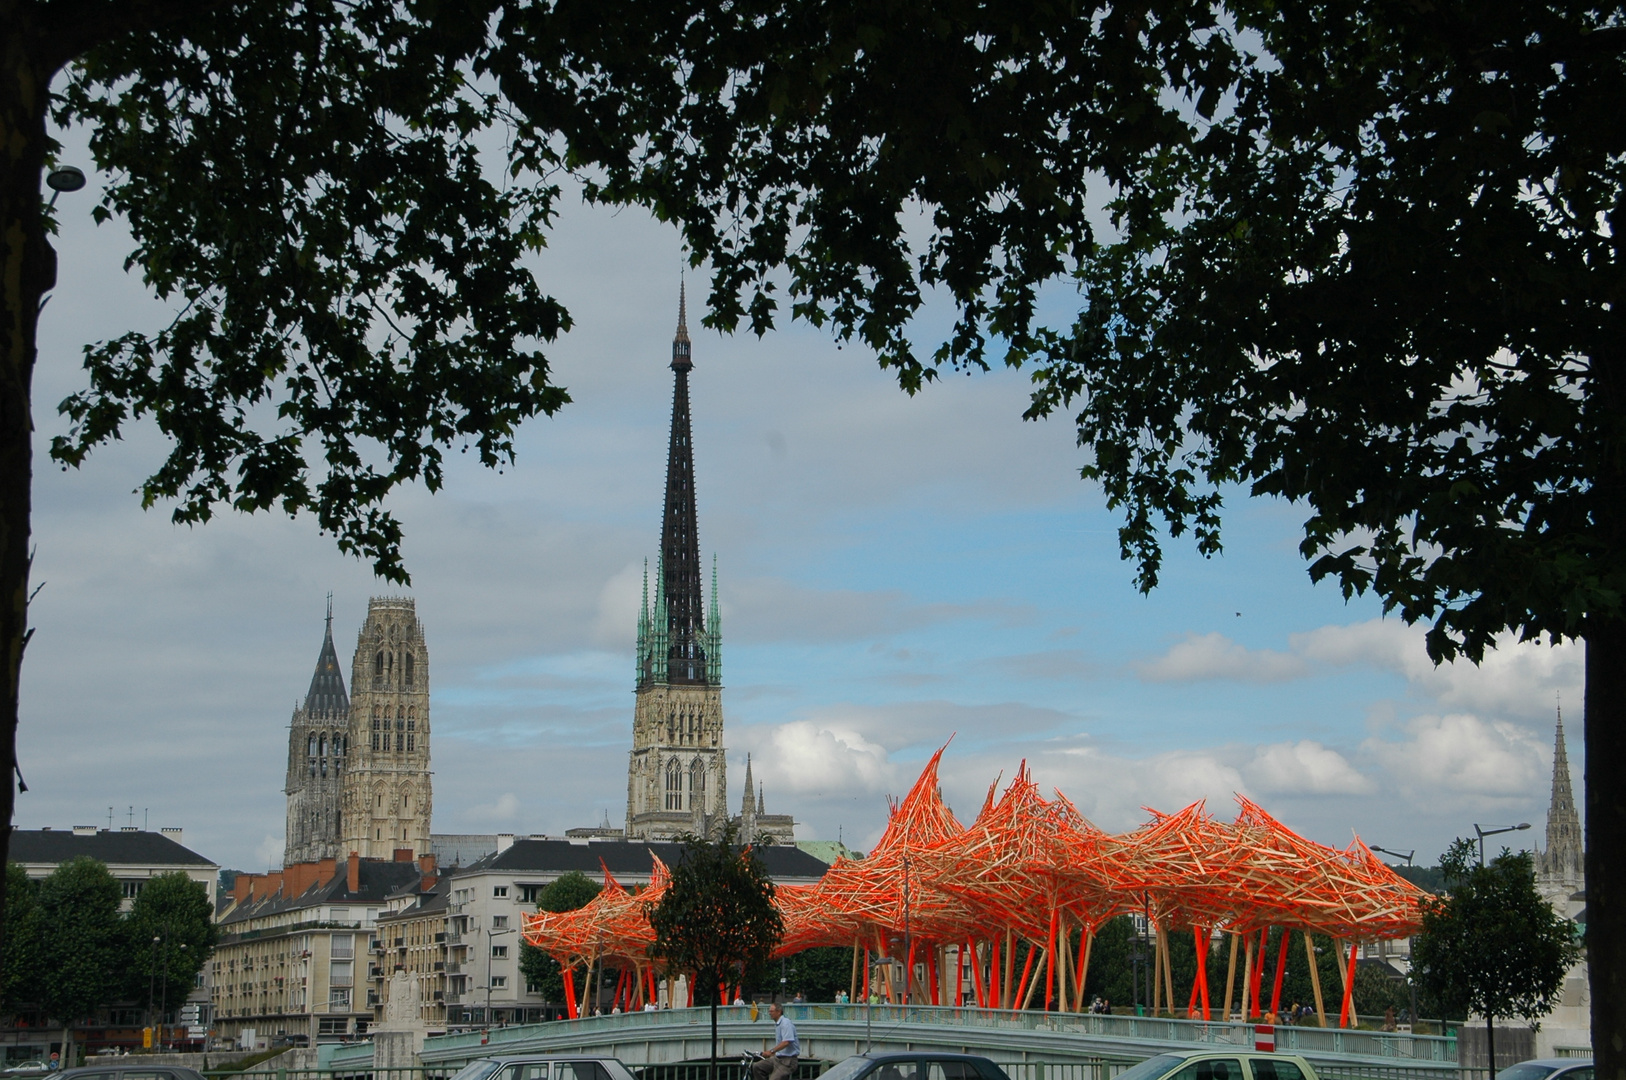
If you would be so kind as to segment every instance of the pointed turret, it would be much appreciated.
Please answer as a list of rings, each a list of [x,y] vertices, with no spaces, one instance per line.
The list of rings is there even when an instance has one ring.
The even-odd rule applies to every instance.
[[[757,815],[753,797],[753,775],[750,755],[748,754],[744,780],[740,822],[740,838],[747,843],[753,842],[757,834]]]
[[[303,709],[310,718],[327,718],[347,714],[349,702],[342,673],[332,635],[332,598],[328,595],[325,636]]]

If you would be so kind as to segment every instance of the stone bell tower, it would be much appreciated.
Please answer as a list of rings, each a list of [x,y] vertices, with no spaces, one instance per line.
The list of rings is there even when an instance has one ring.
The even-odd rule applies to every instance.
[[[398,851],[410,850],[414,857],[430,853],[431,810],[429,660],[423,632],[412,598],[371,598],[367,618],[359,633],[352,666],[349,751],[343,789],[341,858],[353,851],[365,858],[392,859]]]

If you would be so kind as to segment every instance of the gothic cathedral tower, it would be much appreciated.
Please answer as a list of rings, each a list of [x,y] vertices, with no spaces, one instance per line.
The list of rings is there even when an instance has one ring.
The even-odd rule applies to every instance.
[[[647,574],[639,619],[633,742],[629,765],[626,835],[628,839],[669,839],[684,833],[714,834],[726,819],[726,759],[722,739],[720,626],[714,565],[709,612],[703,605],[703,570],[699,553],[688,384],[691,344],[686,325],[686,297],[680,287],[680,309],[670,365],[675,377],[663,523],[654,599],[650,604]]]
[[[430,770],[429,665],[423,631],[412,598],[371,598],[367,618],[359,633],[352,671],[351,735],[343,787],[341,856],[354,852],[365,858],[392,859],[398,851],[410,850],[414,857],[429,853],[432,798]]]
[[[329,596],[325,637],[306,699],[292,714],[286,786],[287,806],[284,865],[338,857],[341,832],[341,791],[349,741],[349,704],[332,634],[332,600]]]

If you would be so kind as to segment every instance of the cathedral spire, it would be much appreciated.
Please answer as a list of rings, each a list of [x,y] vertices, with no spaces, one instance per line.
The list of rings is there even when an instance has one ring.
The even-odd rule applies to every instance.
[[[1560,706],[1557,713],[1551,796],[1546,827],[1546,847],[1537,857],[1538,879],[1575,888],[1583,875],[1583,842],[1579,817],[1575,806]]]
[[[665,599],[666,679],[669,683],[708,685],[707,628],[703,609],[702,568],[699,555],[688,381],[692,365],[686,319],[686,289],[680,285],[680,306],[678,326],[674,337],[671,367],[674,373],[674,393],[662,533],[659,589]]]

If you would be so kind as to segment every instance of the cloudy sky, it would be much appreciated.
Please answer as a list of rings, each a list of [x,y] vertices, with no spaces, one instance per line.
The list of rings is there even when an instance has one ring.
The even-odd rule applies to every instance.
[[[1482,666],[1430,666],[1418,631],[1308,579],[1295,550],[1303,512],[1283,504],[1232,499],[1224,556],[1203,561],[1176,541],[1157,592],[1138,595],[1098,489],[1082,482],[1069,423],[1023,423],[1024,378],[1014,373],[951,377],[910,400],[863,353],[800,326],[757,340],[696,330],[692,384],[701,546],[720,563],[731,803],[737,805],[747,752],[773,812],[794,812],[800,836],[869,844],[929,753],[953,736],[944,764],[945,793],[962,818],[974,814],[988,785],[1028,760],[1041,784],[1058,788],[1103,828],[1122,830],[1199,798],[1228,820],[1234,792],[1248,795],[1307,836],[1342,847],[1352,835],[1432,861],[1451,838],[1484,827],[1546,820],[1555,696],[1562,692],[1579,735],[1581,649],[1506,645]],[[281,861],[288,718],[311,679],[329,590],[346,665],[370,595],[395,593],[301,519],[224,517],[203,528],[178,528],[131,493],[164,452],[156,430],[138,427],[75,473],[54,469],[43,450],[63,425],[53,406],[82,384],[80,347],[165,316],[120,267],[128,239],[116,227],[91,224],[92,188],[62,198],[61,283],[44,314],[37,394],[34,635],[24,672],[20,759],[30,790],[18,801],[18,826],[183,826],[188,845],[225,866],[258,870]],[[436,832],[551,833],[624,815],[636,609],[643,562],[658,545],[680,252],[675,232],[632,210],[614,214],[569,202],[536,274],[570,308],[577,327],[550,354],[574,405],[521,431],[518,466],[500,474],[455,467],[442,494],[405,493],[393,504],[407,526],[406,555],[431,654]]]

